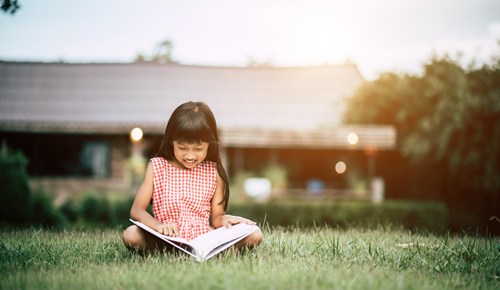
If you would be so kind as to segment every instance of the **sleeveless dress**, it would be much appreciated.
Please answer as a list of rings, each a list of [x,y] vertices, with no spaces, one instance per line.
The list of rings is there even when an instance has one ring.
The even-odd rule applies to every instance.
[[[211,212],[211,201],[217,185],[217,176],[216,163],[209,161],[205,161],[191,169],[184,169],[176,167],[160,156],[150,160],[154,170],[152,204],[152,209],[154,217],[161,222],[165,224],[171,223],[176,224],[180,237],[190,240],[211,230],[209,219]]]

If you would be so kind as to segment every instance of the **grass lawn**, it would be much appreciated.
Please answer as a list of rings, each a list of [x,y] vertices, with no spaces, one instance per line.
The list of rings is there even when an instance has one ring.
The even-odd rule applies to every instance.
[[[0,289],[479,289],[500,289],[500,251],[498,238],[491,238],[449,235],[439,236],[411,232],[397,228],[356,229],[342,230],[324,228],[308,229],[263,228],[265,240],[260,247],[244,253],[232,252],[224,253],[201,264],[182,253],[168,253],[147,257],[128,252],[122,245],[119,230],[71,230],[56,232],[35,229],[0,232]]]

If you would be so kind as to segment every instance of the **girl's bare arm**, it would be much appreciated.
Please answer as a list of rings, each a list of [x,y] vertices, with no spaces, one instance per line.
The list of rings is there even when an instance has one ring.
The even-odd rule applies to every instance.
[[[213,228],[218,228],[223,226],[225,227],[229,227],[233,224],[243,223],[248,224],[255,224],[255,222],[245,218],[226,214],[224,208],[224,204],[220,202],[223,201],[224,188],[224,184],[222,180],[217,173],[217,187],[211,202],[211,219]]]
[[[130,217],[134,220],[139,221],[155,230],[160,233],[167,235],[174,236],[178,235],[177,229],[175,225],[166,225],[162,223],[153,217],[147,210],[152,198],[153,190],[153,180],[154,176],[153,169],[153,165],[149,164],[147,168],[144,180],[140,187],[132,205],[130,213]]]

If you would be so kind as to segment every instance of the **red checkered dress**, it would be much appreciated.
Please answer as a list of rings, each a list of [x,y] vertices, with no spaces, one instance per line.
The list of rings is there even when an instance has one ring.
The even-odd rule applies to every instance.
[[[217,177],[216,164],[213,162],[205,161],[191,169],[182,169],[174,166],[165,159],[161,157],[157,157],[150,160],[154,170],[152,205],[152,210],[156,219],[165,224],[170,223],[176,224],[179,231],[180,237],[190,240],[211,230],[209,223],[209,219],[211,211],[211,200],[215,192],[217,184]]]

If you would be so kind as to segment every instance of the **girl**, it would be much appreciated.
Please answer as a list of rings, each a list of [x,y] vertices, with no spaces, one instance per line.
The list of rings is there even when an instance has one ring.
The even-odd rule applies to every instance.
[[[229,215],[225,213],[228,204],[229,192],[228,176],[221,162],[217,127],[215,118],[209,107],[205,104],[200,102],[187,102],[176,108],[168,121],[163,139],[157,157],[151,159],[147,167],[144,180],[134,200],[130,213],[131,218],[145,224],[160,233],[171,236],[177,236],[190,240],[211,230],[209,219],[214,228],[227,227],[238,223],[255,224],[255,222],[241,217]],[[166,248],[167,244],[136,226],[132,225],[123,232],[123,242],[128,248],[144,252],[149,252]],[[262,240],[262,232],[258,230],[235,245],[239,247],[250,247],[258,245]],[[147,211],[148,204],[152,204],[153,217]]]

